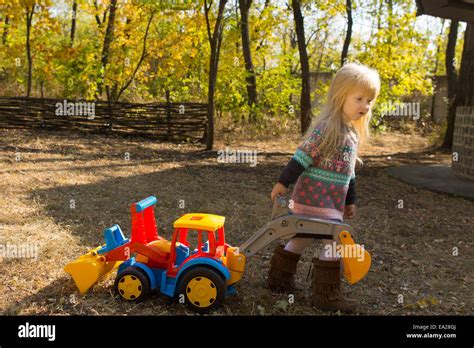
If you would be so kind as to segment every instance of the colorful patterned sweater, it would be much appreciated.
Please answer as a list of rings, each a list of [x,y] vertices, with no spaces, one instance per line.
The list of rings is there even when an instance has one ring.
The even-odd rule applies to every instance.
[[[280,175],[279,182],[286,187],[296,182],[292,195],[293,205],[292,213],[327,219],[343,219],[345,205],[354,204],[356,199],[355,190],[355,168],[356,154],[358,142],[355,134],[347,129],[343,146],[336,152],[332,158],[325,160],[321,154],[316,152],[316,148],[323,138],[324,124],[319,124],[312,133],[297,150],[293,157]]]

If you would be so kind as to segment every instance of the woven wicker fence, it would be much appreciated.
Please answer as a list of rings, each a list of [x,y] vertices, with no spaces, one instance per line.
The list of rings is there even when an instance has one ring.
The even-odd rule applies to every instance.
[[[171,141],[205,142],[205,132],[207,125],[207,104],[195,103],[141,103],[143,104],[119,102],[111,104],[105,101],[66,100],[38,98],[14,97],[0,97],[0,128],[20,128],[81,131],[148,136],[159,139]]]

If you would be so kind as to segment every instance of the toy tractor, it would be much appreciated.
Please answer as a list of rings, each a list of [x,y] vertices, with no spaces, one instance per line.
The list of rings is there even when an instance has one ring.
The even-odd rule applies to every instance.
[[[199,313],[207,313],[213,308],[219,306],[227,295],[235,293],[234,285],[242,278],[247,258],[253,255],[276,239],[284,239],[296,237],[335,239],[343,245],[355,248],[359,247],[352,239],[349,225],[290,214],[282,197],[275,200],[272,219],[239,248],[231,246],[225,242],[224,222],[226,217],[210,214],[192,213],[184,215],[174,222],[174,230],[171,241],[164,239],[158,235],[153,207],[157,201],[155,197],[151,196],[131,206],[132,222],[132,234],[130,239],[125,238],[119,226],[115,225],[104,231],[105,245],[94,249],[65,266],[64,270],[72,276],[82,295],[98,281],[118,267],[114,288],[118,296],[125,300],[140,302],[153,290],[158,290],[167,296],[184,300],[188,307]],[[344,271],[347,280],[352,284],[362,279],[369,270],[371,261],[369,253],[363,249],[363,258],[357,258],[352,255],[343,255]]]
[[[153,290],[158,289],[162,293],[171,297],[182,297],[190,308],[197,312],[204,313],[219,305],[227,294],[234,292],[233,285],[241,279],[245,265],[245,257],[238,254],[237,249],[225,244],[224,217],[210,214],[185,214],[175,221],[173,234],[171,242],[158,236],[153,207],[157,201],[155,197],[150,197],[131,206],[132,222],[132,238],[126,240],[118,224],[104,231],[105,245],[97,248],[67,265],[65,269],[73,278],[82,294],[107,274],[118,266],[118,271],[114,286],[116,292],[123,300],[140,302]],[[191,245],[192,235],[197,238],[197,245]]]

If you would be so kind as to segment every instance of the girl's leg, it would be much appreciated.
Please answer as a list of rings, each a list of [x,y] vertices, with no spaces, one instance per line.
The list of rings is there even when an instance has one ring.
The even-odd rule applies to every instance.
[[[295,276],[297,269],[297,265],[304,249],[309,243],[307,243],[307,239],[301,238],[291,239],[287,246],[277,245],[275,248],[274,253],[270,262],[270,269],[267,282],[267,285],[270,289],[278,291],[288,291],[301,290],[304,288],[295,282]],[[309,239],[309,242],[313,241]]]
[[[301,255],[306,247],[310,246],[312,244],[313,240],[314,239],[308,238],[292,238],[286,245],[284,249],[284,250]]]
[[[340,259],[335,252],[335,245],[333,240],[322,240],[323,246],[319,259],[315,258],[313,260],[313,267],[314,271],[313,275],[312,284],[313,289],[312,304],[317,307],[324,310],[339,310],[342,312],[350,313],[354,311],[356,307],[356,301],[345,297],[342,292],[340,276],[341,277]]]

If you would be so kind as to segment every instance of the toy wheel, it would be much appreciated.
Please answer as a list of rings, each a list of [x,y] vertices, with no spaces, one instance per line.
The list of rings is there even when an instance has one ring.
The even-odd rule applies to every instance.
[[[144,272],[140,270],[135,267],[129,267],[119,274],[118,274],[114,284],[114,288],[116,293],[124,300],[137,302],[141,302],[148,294],[150,291],[150,284],[147,276]]]
[[[197,267],[191,269],[184,274],[180,282],[179,293],[184,295],[187,306],[194,311],[200,313],[208,313],[213,308],[218,307],[225,297],[226,289],[226,283],[222,276],[217,272],[209,268],[203,267]]]

